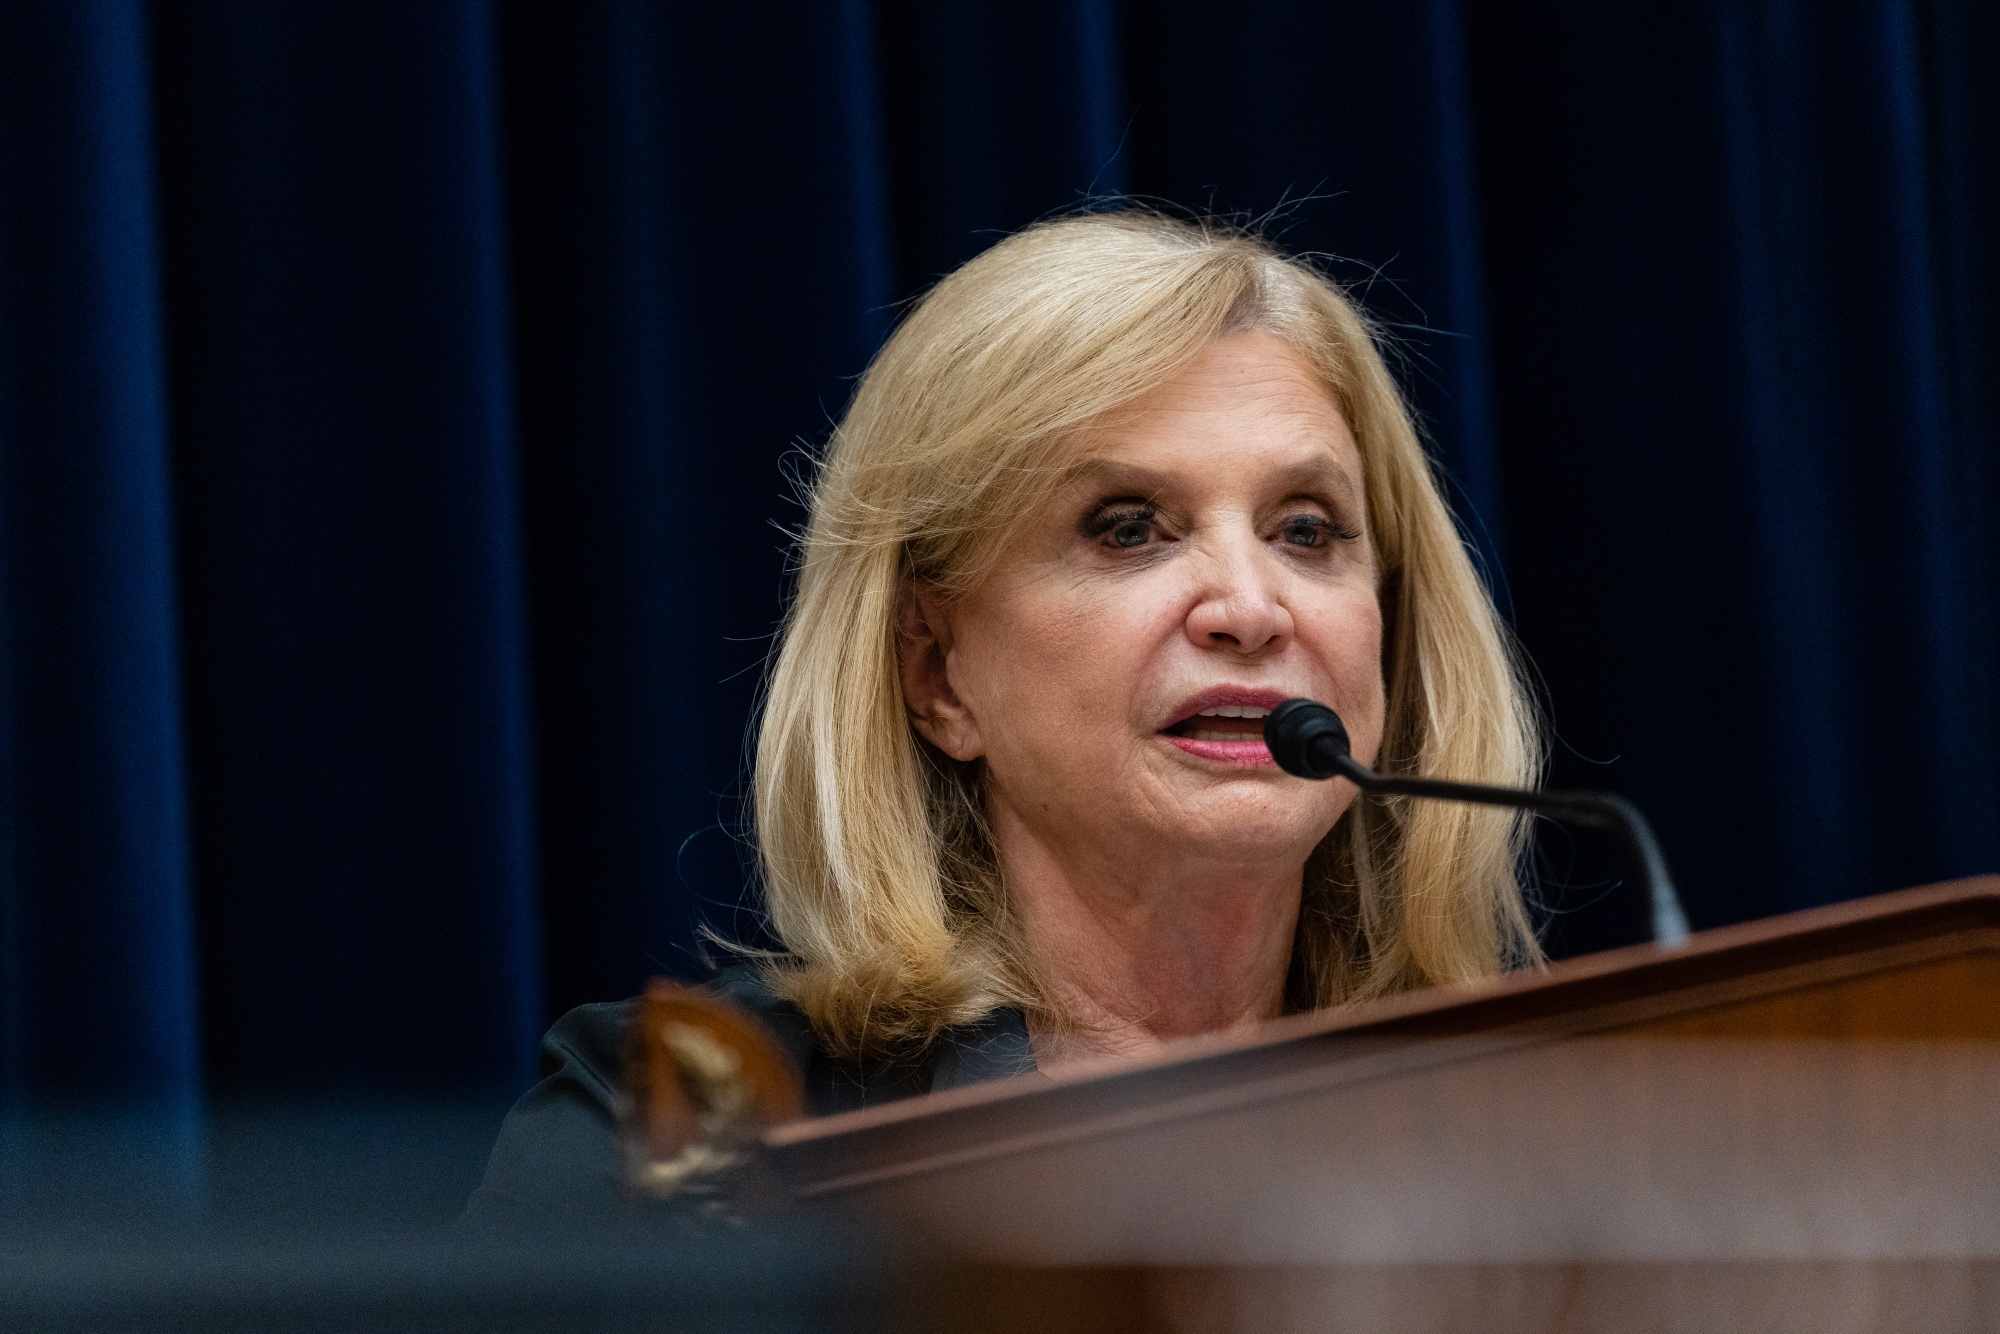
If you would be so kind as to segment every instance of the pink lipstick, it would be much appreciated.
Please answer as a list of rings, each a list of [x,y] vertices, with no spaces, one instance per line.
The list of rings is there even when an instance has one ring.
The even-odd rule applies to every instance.
[[[1219,686],[1206,689],[1182,701],[1160,735],[1185,753],[1234,767],[1271,767],[1275,764],[1262,737],[1263,718],[1289,695],[1279,691],[1232,686]]]

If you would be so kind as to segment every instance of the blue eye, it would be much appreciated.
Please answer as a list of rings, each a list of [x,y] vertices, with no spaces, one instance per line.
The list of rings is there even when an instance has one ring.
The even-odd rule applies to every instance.
[[[1110,536],[1112,541],[1116,546],[1128,548],[1145,545],[1152,535],[1152,520],[1148,518],[1127,518],[1118,523],[1112,530]]]
[[[1351,541],[1360,538],[1360,530],[1350,525],[1335,522],[1318,515],[1301,514],[1289,516],[1282,521],[1279,532],[1282,541],[1290,545],[1311,548],[1324,546],[1336,540]]]
[[[1091,540],[1104,542],[1113,547],[1130,549],[1148,545],[1156,538],[1157,513],[1149,507],[1130,505],[1115,507],[1107,504],[1094,510],[1084,518],[1082,534]]]

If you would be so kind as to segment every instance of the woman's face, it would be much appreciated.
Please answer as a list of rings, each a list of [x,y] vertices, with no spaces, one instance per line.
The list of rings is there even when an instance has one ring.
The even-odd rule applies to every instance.
[[[1261,739],[1261,717],[1285,697],[1308,696],[1332,705],[1345,721],[1358,759],[1373,761],[1383,730],[1382,621],[1358,448],[1336,404],[1284,344],[1264,333],[1242,332],[1215,341],[1181,376],[1079,435],[1086,470],[1031,519],[976,591],[948,605],[920,594],[907,621],[903,677],[913,716],[923,735],[956,759],[986,761],[987,790],[1001,828],[1016,821],[1045,845],[1150,859],[1165,851],[1221,863],[1301,862],[1354,796],[1348,784],[1303,782],[1277,769]]]

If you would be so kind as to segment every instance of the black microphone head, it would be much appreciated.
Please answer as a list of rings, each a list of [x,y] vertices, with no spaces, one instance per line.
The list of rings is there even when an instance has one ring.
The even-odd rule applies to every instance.
[[[1263,730],[1267,746],[1279,766],[1289,773],[1302,778],[1323,780],[1338,776],[1337,762],[1349,756],[1350,744],[1343,722],[1331,708],[1310,699],[1294,698],[1282,702],[1265,718]]]

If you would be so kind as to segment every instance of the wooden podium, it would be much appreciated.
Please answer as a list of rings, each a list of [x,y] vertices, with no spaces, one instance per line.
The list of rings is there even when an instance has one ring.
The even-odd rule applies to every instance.
[[[1985,876],[1703,933],[1678,951],[1643,946],[1555,964],[1544,972],[1277,1021],[1252,1034],[1185,1042],[1148,1061],[959,1090],[772,1130],[765,1142],[797,1195],[865,1210],[969,1258],[985,1284],[958,1302],[953,1327],[1138,1330],[2000,1330],[2000,877]]]

